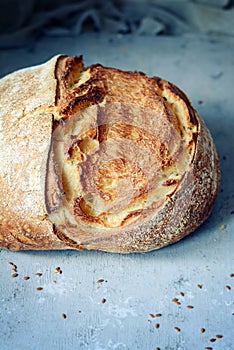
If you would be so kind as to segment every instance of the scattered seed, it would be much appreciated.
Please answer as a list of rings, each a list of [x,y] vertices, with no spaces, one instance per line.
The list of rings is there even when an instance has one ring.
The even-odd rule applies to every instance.
[[[172,301],[173,302],[178,305],[180,305],[181,304],[178,299],[179,298],[173,298]]]
[[[216,339],[215,338],[211,338],[210,341],[211,343],[212,341],[212,343],[216,341]]]
[[[231,290],[231,287],[228,285],[227,285],[224,287],[228,290]]]
[[[43,287],[37,287],[36,290],[39,291],[43,290]]]
[[[14,267],[15,268],[17,268],[17,265],[16,265],[12,262],[11,261],[7,263],[10,263],[8,264]]]
[[[104,279],[99,279],[98,278],[97,283],[101,283],[104,282]]]
[[[62,274],[62,271],[60,267],[56,267],[55,270],[56,273]]]
[[[12,266],[12,270],[13,272],[17,272],[17,264],[16,266],[13,262],[9,262],[9,266],[10,264]]]
[[[154,314],[150,313],[147,315],[151,318],[154,318],[156,316]]]
[[[13,273],[12,276],[14,278],[18,276],[18,274],[17,273]]]
[[[190,309],[193,309],[195,307],[191,305],[187,305],[186,307]]]
[[[200,289],[202,289],[202,284],[197,284],[197,287]]]
[[[174,329],[176,332],[180,332],[180,328],[178,327],[174,327]]]
[[[182,292],[180,292],[180,296],[184,297],[184,293]]]
[[[57,280],[55,280],[51,281],[55,284],[57,283]]]
[[[219,334],[215,334],[217,335],[215,336],[218,340],[219,339],[223,338],[223,335]]]
[[[23,280],[29,280],[31,278],[29,276],[25,276],[24,275]]]
[[[156,322],[155,327],[157,330],[160,326],[160,324],[158,323],[157,324]]]
[[[104,304],[106,301],[106,299],[104,298],[102,298],[101,302]]]
[[[229,275],[232,279],[234,277],[234,273],[232,273]]]
[[[205,332],[205,328],[200,328],[200,332],[203,333]]]
[[[161,313],[158,313],[154,316],[159,317],[163,316],[162,315]]]
[[[221,225],[220,228],[222,230],[226,229],[225,228],[225,225]]]
[[[62,313],[62,318],[64,319],[68,318],[67,317],[65,313]]]
[[[41,275],[43,274],[39,272],[38,271],[35,275],[39,277],[43,276]]]

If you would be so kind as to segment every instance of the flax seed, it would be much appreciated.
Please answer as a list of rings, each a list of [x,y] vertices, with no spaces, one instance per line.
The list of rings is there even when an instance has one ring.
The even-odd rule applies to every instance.
[[[182,292],[180,292],[180,296],[184,297],[184,293]]]
[[[43,287],[37,287],[36,290],[39,291],[43,290]]]
[[[17,265],[16,265],[12,262],[11,261],[7,263],[9,263],[9,266],[10,264],[13,268],[17,269]]]
[[[62,271],[60,267],[56,267],[55,270],[56,273],[62,274]]]
[[[223,337],[223,335],[219,334],[218,333],[215,337],[218,339],[224,338]]]
[[[154,316],[159,317],[163,316],[162,315],[161,313],[158,313]]]
[[[229,275],[232,279],[234,277],[234,273],[232,273]]]
[[[172,302],[177,302],[178,301],[178,297],[177,299],[176,297],[172,299]]]
[[[155,315],[151,313],[147,315],[151,318],[154,318],[155,316]]]
[[[202,285],[201,284],[197,284],[197,287],[200,289],[202,289]]]
[[[174,327],[174,329],[176,332],[180,332],[180,328],[178,327]]]
[[[101,302],[104,304],[106,301],[106,299],[104,298],[102,298]]]
[[[228,290],[231,290],[231,287],[228,285],[227,285],[224,287]]]
[[[178,299],[179,298],[173,298],[172,301],[173,302],[178,305],[180,305],[181,304]]]
[[[25,276],[24,275],[23,280],[29,280],[31,278],[29,276]]]
[[[64,319],[68,318],[67,317],[65,313],[62,313],[62,318]]]
[[[14,272],[17,272],[17,264],[16,266],[13,262],[9,262],[9,263],[12,267],[12,269],[10,269]]]
[[[13,273],[12,276],[14,278],[18,276],[18,273]]]
[[[104,282],[104,279],[99,279],[98,278],[97,283],[101,283]]]
[[[185,306],[189,309],[193,309],[195,307],[191,305],[189,305]]]
[[[38,271],[35,275],[39,277],[43,276],[41,275],[43,274],[39,272]]]
[[[157,330],[160,326],[160,324],[158,323],[157,324],[156,322],[155,327]]]
[[[203,333],[205,332],[205,328],[200,328],[200,332]]]
[[[210,341],[211,343],[212,341],[212,343],[216,341],[216,339],[215,338],[211,338]]]

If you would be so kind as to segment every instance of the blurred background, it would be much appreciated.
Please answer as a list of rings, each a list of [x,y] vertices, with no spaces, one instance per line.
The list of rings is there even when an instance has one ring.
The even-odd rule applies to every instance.
[[[76,36],[83,32],[91,31],[141,35],[184,35],[193,33],[197,34],[220,35],[234,36],[234,0],[108,0],[110,1],[101,0],[0,0],[0,48],[6,48],[19,47],[24,45],[28,45],[40,36],[46,35],[53,36]]]

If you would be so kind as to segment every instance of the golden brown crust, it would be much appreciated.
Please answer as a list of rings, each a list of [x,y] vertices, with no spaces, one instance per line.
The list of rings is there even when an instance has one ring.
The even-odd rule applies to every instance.
[[[210,214],[217,194],[219,182],[219,162],[213,141],[204,123],[190,103],[186,95],[176,86],[157,77],[150,78],[140,72],[124,72],[117,69],[105,67],[98,64],[85,68],[81,57],[69,57],[61,55],[41,66],[14,73],[0,81],[1,111],[0,149],[4,156],[0,176],[1,192],[0,245],[10,249],[96,249],[115,252],[132,252],[153,250],[177,241],[196,229]],[[5,103],[8,107],[6,114],[2,107]],[[14,95],[14,89],[19,89],[20,94]]]
[[[12,249],[49,249],[53,247],[62,248],[62,243],[53,236],[53,225],[47,219],[47,213],[44,194],[45,190],[46,167],[52,132],[53,110],[55,103],[55,97],[54,92],[58,83],[54,76],[54,66],[58,58],[56,57],[47,63],[37,67],[28,68],[11,74],[2,79],[0,83],[0,152],[1,156],[0,175],[0,246]]]

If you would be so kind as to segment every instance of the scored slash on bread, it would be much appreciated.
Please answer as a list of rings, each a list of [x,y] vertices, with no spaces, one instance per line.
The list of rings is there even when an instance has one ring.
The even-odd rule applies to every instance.
[[[96,64],[85,68],[81,56],[58,55],[42,65],[15,72],[0,80],[0,146],[1,154],[0,177],[0,246],[10,249],[94,249],[115,252],[143,252],[157,249],[177,241],[193,231],[204,222],[211,212],[218,190],[220,173],[218,157],[212,138],[204,122],[192,106],[186,95],[175,85],[157,77],[148,78],[144,73],[124,71]]]

